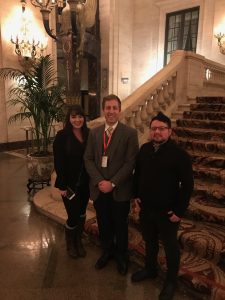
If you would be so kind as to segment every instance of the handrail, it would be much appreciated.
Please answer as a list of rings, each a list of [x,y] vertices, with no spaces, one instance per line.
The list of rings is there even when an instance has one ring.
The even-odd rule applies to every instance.
[[[209,95],[225,96],[225,66],[207,59],[203,56],[189,51],[178,50],[173,53],[170,63],[162,69],[138,88],[122,101],[121,121],[139,130],[139,137],[141,140],[149,121],[149,119],[160,110],[169,116],[177,109],[179,104],[188,103],[189,99],[196,99],[196,97]],[[104,122],[104,118],[101,117],[89,122],[90,127],[96,127]]]

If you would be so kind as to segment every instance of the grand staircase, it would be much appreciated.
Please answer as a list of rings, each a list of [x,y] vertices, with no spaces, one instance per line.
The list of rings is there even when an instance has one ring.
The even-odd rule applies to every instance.
[[[193,294],[193,299],[225,300],[225,98],[217,97],[212,98],[208,97],[196,99],[193,104],[181,104],[182,111],[175,112],[176,122],[173,132],[173,139],[190,154],[193,162],[195,185],[194,190],[187,213],[182,220],[178,235],[181,248],[181,263],[179,276],[180,280]],[[129,231],[129,246],[133,259],[137,259],[139,263],[144,263],[145,248],[139,227],[138,216],[131,209]],[[94,216],[87,223],[87,231],[95,236],[98,235],[97,223]],[[161,244],[159,255],[159,265],[164,272],[166,268],[165,254]]]
[[[188,151],[192,158],[193,164],[195,183],[194,191],[186,216],[181,225],[179,233],[179,238],[182,250],[181,278],[193,289],[205,295],[209,295],[211,299],[225,299],[225,98],[217,97],[202,97],[196,99],[196,104],[189,104],[189,109],[183,112],[182,117],[176,120],[176,124],[173,137],[179,145]]]

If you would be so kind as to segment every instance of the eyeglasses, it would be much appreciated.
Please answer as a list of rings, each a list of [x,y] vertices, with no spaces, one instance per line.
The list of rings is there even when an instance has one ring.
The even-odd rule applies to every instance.
[[[169,128],[165,126],[161,126],[159,127],[150,127],[150,130],[155,132],[157,130],[160,132],[162,132],[167,129]]]

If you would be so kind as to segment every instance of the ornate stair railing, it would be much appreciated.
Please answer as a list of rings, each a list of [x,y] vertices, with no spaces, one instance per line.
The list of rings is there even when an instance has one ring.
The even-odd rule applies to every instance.
[[[199,96],[225,96],[225,66],[206,59],[202,56],[189,51],[177,50],[172,56],[171,62],[137,89],[130,95],[122,101],[121,121],[138,130],[140,144],[146,141],[148,136],[148,127],[149,119],[160,110],[169,116],[171,116],[172,112],[176,111],[181,104],[188,103],[191,99],[195,99]],[[89,123],[90,127],[95,127],[104,122],[104,117],[97,118]]]

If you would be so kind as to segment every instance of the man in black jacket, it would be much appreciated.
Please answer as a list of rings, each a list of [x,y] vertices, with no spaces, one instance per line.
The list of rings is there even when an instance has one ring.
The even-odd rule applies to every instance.
[[[166,279],[162,290],[159,296],[159,300],[168,300],[173,298],[179,269],[180,257],[177,235],[180,220],[188,206],[193,188],[193,177],[191,161],[189,155],[175,144],[170,138],[172,132],[170,119],[160,112],[150,121],[150,135],[151,141],[143,145],[140,150],[137,158],[134,181],[136,198],[136,205],[140,206],[140,221],[143,237],[145,241],[146,256],[145,267],[133,274],[131,278],[132,282],[138,282],[148,278],[155,278],[157,275],[157,258],[159,247],[159,237],[163,244],[166,256],[167,268]]]

